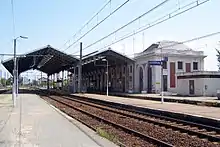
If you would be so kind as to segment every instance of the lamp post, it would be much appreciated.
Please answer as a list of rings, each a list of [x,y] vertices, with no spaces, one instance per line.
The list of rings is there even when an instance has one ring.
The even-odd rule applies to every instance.
[[[161,103],[163,104],[164,103],[164,99],[163,90],[164,89],[163,84],[164,80],[163,82],[163,61],[164,63],[163,58],[163,51],[161,46]]]
[[[106,80],[106,87],[107,85],[106,89],[106,93],[107,97],[109,95],[108,92],[109,94],[108,84],[109,86],[108,82],[109,84],[108,80],[109,82],[108,77],[108,60],[107,59],[103,59],[101,60],[106,62],[106,77],[107,75]]]
[[[14,44],[14,62],[13,77],[13,84],[12,93],[13,105],[16,106],[16,96],[18,93],[18,76],[17,78],[18,74],[18,68],[17,64],[16,51],[16,43],[17,39],[21,38],[23,39],[27,39],[29,38],[24,36],[20,36],[18,37],[13,40]]]

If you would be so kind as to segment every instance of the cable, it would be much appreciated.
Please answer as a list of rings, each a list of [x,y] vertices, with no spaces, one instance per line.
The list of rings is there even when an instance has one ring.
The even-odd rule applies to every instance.
[[[151,9],[139,16],[134,19],[121,27],[111,33],[100,39],[89,45],[84,48],[85,49],[86,49],[92,46],[105,39],[111,36],[119,31],[124,28],[136,21],[143,17],[149,13],[153,11],[159,7],[163,5],[169,1],[170,0],[166,0],[161,3],[157,5]]]
[[[180,44],[189,43],[190,42],[199,40],[210,37],[220,34],[220,31],[216,32],[205,35],[194,38],[180,42],[174,43],[173,44],[162,47],[161,48],[173,47],[174,46]]]
[[[206,38],[212,37],[213,36],[220,35],[220,31],[212,33],[197,37],[187,40],[180,42],[176,42],[172,44],[157,48],[160,49],[161,49],[175,46],[179,44],[183,44],[191,42],[200,40]],[[135,54],[129,54],[125,56],[132,56],[138,53],[133,53]]]
[[[176,42],[172,44],[161,47],[158,47],[158,49],[161,49],[175,46],[179,44],[183,44],[191,42],[200,40],[206,38],[211,37],[217,35],[219,35],[220,33],[220,31],[216,32],[208,34],[194,38],[180,42]],[[137,53],[133,53],[133,54],[124,55],[127,57],[133,56],[137,55]],[[152,52],[149,54],[154,54]]]
[[[194,4],[196,2],[196,5],[194,6],[192,6],[178,13],[174,13],[176,14],[172,15],[173,12],[169,14],[162,17],[163,18],[161,21],[157,22],[155,22],[161,19],[159,19],[155,21],[154,22],[152,25],[149,24],[145,27],[144,28],[132,33],[130,33],[126,35],[120,39],[105,46],[97,50],[101,50],[110,46],[121,41],[130,37],[136,34],[139,34],[141,32],[145,31],[145,30],[157,25],[170,19],[175,17],[188,11],[205,3],[211,0],[206,0],[200,3],[199,4],[198,0],[194,2],[190,4],[190,5]],[[181,7],[183,8],[187,7],[186,6],[185,4],[185,6]],[[189,5],[189,4],[187,4],[188,7]],[[169,16],[168,17],[168,18],[165,17]],[[174,12],[176,12],[175,10]]]
[[[103,11],[107,5],[111,3],[112,0],[109,0],[106,4],[105,3],[103,7],[101,7],[101,8],[98,12],[94,13],[96,14],[94,15],[80,28],[72,37],[72,38],[76,38],[74,37],[85,28],[101,11],[102,13],[102,9]],[[69,38],[69,40],[65,42],[63,46],[65,46],[70,40]]]
[[[70,45],[64,50],[62,51],[66,51],[68,49],[80,40],[93,30],[103,22],[116,12],[120,9],[131,0],[126,0],[125,2],[118,7],[112,12],[103,19],[88,31],[79,38],[74,42]]]
[[[13,35],[15,39],[15,22],[14,9],[14,4],[13,0],[11,0],[11,4],[12,12],[12,19],[13,31]]]
[[[206,38],[207,38],[218,35],[220,34],[220,31],[216,32],[208,34],[194,38],[180,42],[176,42],[170,45],[165,46],[157,48],[159,49],[168,48],[166,47],[171,47],[175,46],[179,44],[183,44],[191,42],[200,40]]]

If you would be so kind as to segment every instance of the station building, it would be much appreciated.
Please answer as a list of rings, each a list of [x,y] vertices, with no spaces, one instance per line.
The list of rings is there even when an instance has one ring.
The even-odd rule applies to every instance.
[[[108,84],[109,92],[122,93],[161,93],[161,82],[163,85],[163,91],[170,93],[180,93],[185,94],[190,93],[190,87],[197,88],[198,84],[190,85],[189,81],[184,82],[183,77],[186,79],[183,75],[191,73],[195,74],[199,74],[199,70],[204,73],[204,58],[206,57],[202,51],[196,51],[179,42],[171,41],[159,41],[161,42],[154,43],[142,52],[135,54],[134,58],[130,58],[111,49],[89,55],[82,58],[82,72],[79,72],[79,59],[71,55],[66,54],[48,45],[48,46],[34,51],[25,55],[26,56],[18,58],[18,74],[19,74],[30,69],[35,69],[43,72],[47,74],[47,89],[52,88],[59,87],[59,89],[64,89],[72,93],[79,92],[80,87],[79,80],[79,74],[82,73],[81,90],[85,92],[100,93],[106,93]],[[13,59],[3,62],[3,64],[10,73],[13,73]],[[214,87],[205,84],[201,89],[209,87],[209,92],[216,91],[218,84]],[[64,71],[68,72],[67,81],[64,85]],[[196,91],[194,95],[200,94],[201,92]],[[216,76],[212,76],[218,78],[220,74]],[[211,78],[207,78],[206,81],[211,79]],[[195,76],[198,77],[202,76]]]
[[[163,91],[169,92],[176,93],[178,88],[177,85],[177,73],[181,72],[204,71],[204,58],[206,57],[202,51],[196,51],[181,43],[173,41],[161,41],[153,44],[141,53],[135,54],[135,58],[130,58],[116,52],[110,49],[91,56],[83,59],[82,79],[83,89],[86,92],[105,92],[107,84],[107,74],[106,76],[107,69],[107,65],[106,61],[108,61],[108,70],[109,92],[141,93],[161,93],[161,65],[151,65],[150,63],[153,61],[159,61],[163,60]],[[71,92],[77,92],[78,78],[78,66],[72,68],[70,79],[73,91]],[[166,61],[163,59],[166,58]]]
[[[106,92],[107,86],[108,82],[108,86],[109,92],[121,92],[125,93],[129,91],[132,91],[133,87],[133,72],[134,60],[119,53],[110,49],[104,51],[85,58],[82,61],[82,90],[85,92],[94,92],[99,93]],[[70,78],[70,83],[72,91],[73,92],[78,92],[78,74],[78,66],[74,66],[71,70],[70,68],[71,73]]]
[[[177,89],[177,78],[176,73],[182,72],[203,71],[204,69],[204,58],[206,57],[202,51],[196,51],[185,45],[181,43],[173,41],[162,41],[155,43],[142,52],[136,55],[134,58],[135,63],[134,68],[135,73],[134,76],[135,81],[134,84],[134,92],[145,93],[145,92],[152,93],[160,93],[161,89],[161,66],[155,65],[150,65],[149,62],[152,61],[160,61],[167,57],[167,61],[163,61],[163,91],[172,92],[176,93]]]
[[[177,73],[177,88],[176,93],[177,93],[182,96],[210,96],[208,97],[216,96],[220,89],[220,72],[216,71],[195,71],[193,72]]]

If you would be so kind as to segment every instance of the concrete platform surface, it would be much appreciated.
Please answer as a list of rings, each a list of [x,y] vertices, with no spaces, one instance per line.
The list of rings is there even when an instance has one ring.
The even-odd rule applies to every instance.
[[[188,114],[189,115],[200,116],[208,118],[213,119],[220,121],[220,108],[216,107],[200,106],[187,104],[173,103],[165,102],[162,104],[158,101],[145,100],[141,99],[136,99],[121,97],[114,96],[110,96],[94,94],[72,94],[75,95],[83,96],[91,98],[104,100],[114,102],[126,104],[143,107],[160,110],[163,110],[176,113]]]
[[[213,102],[220,103],[220,99],[219,101],[217,97],[208,97],[204,96],[196,97],[183,97],[177,96],[173,95],[175,96],[164,96],[164,98],[170,99],[174,99],[179,100],[177,99],[183,100],[187,100],[200,101],[209,102]],[[151,97],[160,99],[161,96],[158,94],[125,94],[129,96],[133,96],[136,97],[134,96],[143,97]]]
[[[37,95],[25,94],[19,94],[17,105],[14,109],[12,106],[11,95],[0,95],[0,147],[63,147],[84,147],[117,146],[107,140],[102,138],[92,131],[83,125],[78,123],[71,123],[75,120],[71,120],[71,121],[64,117],[64,114],[59,113],[59,112],[47,104],[44,100],[40,99]]]
[[[217,97],[198,96],[196,97],[190,96],[192,97],[184,97],[172,95],[173,96],[164,96],[164,98],[173,99],[189,100],[202,101],[211,102],[215,102],[220,103],[220,99],[219,101]],[[131,96],[150,97],[159,98],[159,100],[161,96],[160,95],[160,94],[127,94],[125,95]]]
[[[165,95],[164,96],[164,101],[167,102],[181,103],[186,104],[201,105],[213,107],[220,107],[220,99],[219,101],[217,97],[206,97],[208,96],[192,97],[194,96],[189,97],[174,95],[169,95],[171,96]],[[110,93],[110,95],[115,96],[125,97],[129,98],[142,99],[149,100],[160,101],[161,99],[161,98],[160,94],[138,94],[120,93]]]

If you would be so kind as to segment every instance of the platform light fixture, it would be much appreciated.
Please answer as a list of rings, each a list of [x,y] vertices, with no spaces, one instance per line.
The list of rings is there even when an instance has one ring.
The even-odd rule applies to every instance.
[[[20,38],[24,39],[28,39],[28,37],[26,36],[20,36],[17,38],[21,37]]]
[[[105,57],[104,59],[101,60],[105,62],[106,62],[106,94],[108,97],[109,93],[109,89],[108,88],[109,84],[107,83],[109,83],[108,76],[108,61]]]
[[[24,36],[20,36],[18,37],[13,40],[14,44],[14,62],[13,77],[13,83],[12,92],[13,106],[16,106],[16,98],[18,94],[18,68],[16,54],[16,43],[17,39],[21,38],[22,39],[28,39],[28,37]]]

